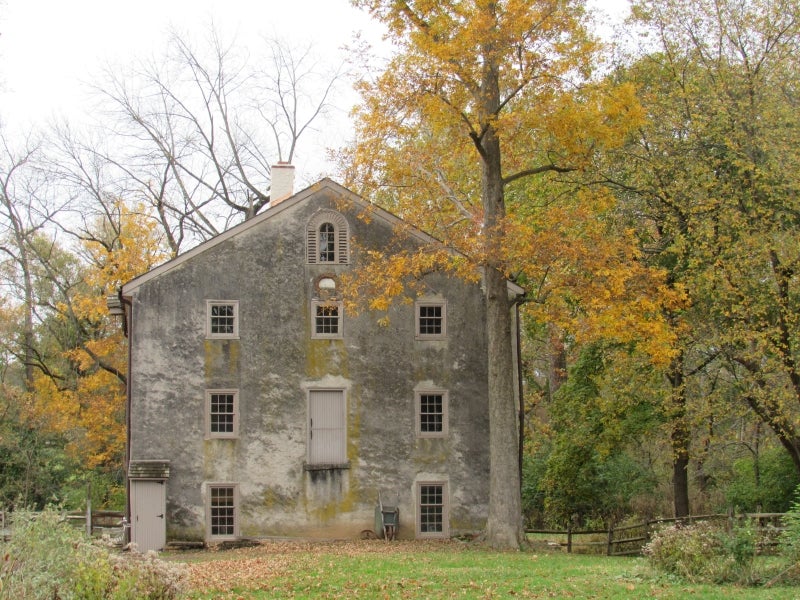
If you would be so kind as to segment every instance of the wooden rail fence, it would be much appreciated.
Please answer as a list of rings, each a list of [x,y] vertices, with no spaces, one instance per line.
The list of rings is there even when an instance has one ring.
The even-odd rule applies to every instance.
[[[708,521],[724,522],[726,527],[732,529],[735,525],[750,522],[757,534],[757,548],[760,553],[766,554],[775,550],[783,525],[784,513],[746,513],[737,515],[731,514],[715,514],[691,516],[687,517],[649,520],[639,523],[617,526],[612,526],[607,529],[581,530],[569,528],[565,530],[547,529],[526,529],[526,533],[533,536],[558,536],[558,541],[544,539],[546,544],[563,548],[570,554],[577,548],[582,548],[588,553],[603,553],[609,556],[627,556],[640,555],[644,547],[651,539],[653,532],[670,525],[681,524],[687,525],[695,522]]]
[[[593,530],[580,530],[568,528],[564,530],[552,529],[526,529],[526,534],[533,536],[558,536],[558,541],[543,539],[549,545],[565,549],[570,554],[577,548],[583,548],[592,553],[603,553],[609,556],[625,556],[640,555],[644,547],[650,540],[654,531],[670,525],[709,521],[722,521],[731,530],[735,525],[750,522],[757,534],[758,551],[765,554],[774,550],[783,527],[784,513],[745,513],[741,514],[716,514],[649,520],[638,523]],[[90,511],[65,512],[64,519],[77,527],[85,527],[88,534],[96,536],[107,535],[122,542],[125,532],[124,513],[115,511]],[[13,525],[6,511],[0,510],[0,539],[9,539]],[[581,541],[588,537],[589,541]]]
[[[124,513],[117,511],[76,511],[64,513],[63,519],[75,527],[83,528],[91,536],[101,537],[106,535],[113,540],[117,540],[122,543],[125,532]],[[7,541],[12,533],[13,529],[13,514],[0,510],[0,539]]]

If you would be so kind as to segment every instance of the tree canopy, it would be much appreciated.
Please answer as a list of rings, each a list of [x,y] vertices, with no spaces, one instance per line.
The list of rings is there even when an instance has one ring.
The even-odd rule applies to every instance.
[[[360,55],[362,101],[354,110],[355,139],[337,155],[344,185],[432,235],[439,243],[408,255],[392,240],[348,278],[349,306],[384,312],[392,301],[417,294],[419,276],[437,269],[484,284],[487,315],[492,472],[487,541],[499,548],[516,548],[522,539],[522,508],[552,523],[614,519],[758,502],[775,492],[789,462],[800,475],[800,340],[798,202],[798,53],[800,8],[795,0],[637,0],[625,31],[635,39],[613,53],[592,35],[592,15],[581,0],[352,0],[384,25],[393,53],[385,64]],[[296,157],[310,127],[321,126],[343,71],[316,63],[311,49],[270,44],[259,64],[212,31],[203,45],[175,35],[162,57],[94,78],[103,109],[90,128],[62,122],[18,140],[0,138],[0,502],[44,504],[87,478],[105,478],[110,490],[122,482],[124,336],[107,314],[105,300],[121,283],[269,206],[271,163]],[[516,326],[521,332],[522,386],[512,369]],[[520,444],[525,446],[525,504],[520,503]]]
[[[619,85],[593,76],[598,47],[589,32],[582,2],[482,2],[384,2],[355,1],[387,26],[398,53],[377,77],[361,84],[364,104],[356,113],[357,137],[355,146],[343,156],[349,185],[462,251],[482,274],[486,292],[490,374],[489,387],[491,467],[488,541],[498,547],[517,547],[521,541],[516,425],[518,408],[512,366],[512,314],[506,281],[510,279],[526,285],[532,313],[548,316],[573,334],[592,331],[620,337],[647,327],[654,355],[670,355],[670,339],[661,320],[661,302],[680,302],[680,293],[657,293],[662,282],[659,269],[635,268],[637,251],[629,232],[608,221],[615,201],[606,191],[590,185],[589,168],[600,149],[620,145],[642,116],[632,85]],[[618,318],[630,310],[635,328],[619,328]],[[407,273],[414,273],[414,258],[409,256]]]

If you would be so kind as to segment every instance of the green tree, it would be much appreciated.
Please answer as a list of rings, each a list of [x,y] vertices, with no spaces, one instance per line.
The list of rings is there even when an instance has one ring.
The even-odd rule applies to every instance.
[[[733,462],[729,481],[725,481],[725,497],[728,506],[733,507],[741,511],[755,512],[760,510],[766,512],[784,512],[790,510],[795,490],[800,482],[800,478],[789,455],[779,446],[765,449],[758,453],[750,453]]]
[[[687,514],[690,447],[696,404],[703,396],[687,394],[710,369],[726,368],[736,393],[774,432],[800,469],[797,421],[800,385],[797,368],[797,268],[800,252],[796,232],[798,223],[797,164],[797,50],[800,9],[795,1],[645,0],[634,4],[634,21],[646,34],[644,53],[635,55],[621,79],[638,83],[640,101],[650,117],[621,153],[615,155],[607,178],[618,184],[629,209],[639,221],[639,234],[648,260],[667,269],[671,286],[682,286],[690,295],[692,308],[669,314],[681,347],[665,377],[672,392],[665,409],[672,425],[676,515]]]
[[[619,364],[645,365],[649,362],[645,356],[633,356],[629,347],[599,343],[587,344],[575,362],[564,385],[558,390],[549,409],[554,439],[553,449],[548,458],[546,470],[540,484],[545,496],[545,508],[548,519],[561,526],[565,524],[582,525],[600,520],[606,524],[619,521],[632,512],[631,502],[635,497],[651,494],[655,487],[655,475],[645,464],[638,462],[633,449],[646,437],[659,431],[662,420],[655,403],[642,388],[649,388],[651,383],[634,374],[631,381],[624,383],[619,378]]]

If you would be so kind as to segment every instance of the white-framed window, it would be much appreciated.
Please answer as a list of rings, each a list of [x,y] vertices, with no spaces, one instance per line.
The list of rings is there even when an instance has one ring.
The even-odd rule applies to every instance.
[[[343,323],[342,319],[343,311],[343,306],[341,302],[333,301],[312,301],[312,338],[341,338],[343,334]]]
[[[346,433],[347,427],[345,391],[341,389],[313,389],[308,391],[308,415],[309,419],[307,465],[342,465],[347,462],[346,445]]]
[[[416,421],[416,431],[418,437],[445,437],[448,433],[448,393],[444,390],[429,390],[425,389],[415,391]]]
[[[446,337],[446,303],[443,301],[417,301],[415,304],[415,329],[417,339],[441,339]]]
[[[207,522],[209,539],[236,539],[239,535],[239,495],[238,484],[232,483],[213,483],[207,485]]]
[[[231,300],[207,300],[206,336],[209,338],[230,339],[239,337],[239,302]]]
[[[336,231],[334,225],[329,222],[323,222],[318,229],[318,257],[320,263],[332,263],[336,262]]]
[[[449,508],[447,482],[443,481],[417,482],[417,502],[416,533],[418,537],[449,537]]]
[[[239,394],[237,389],[215,389],[206,391],[206,435],[210,438],[238,438],[239,422]]]
[[[312,264],[349,264],[349,229],[347,221],[341,213],[331,210],[322,210],[315,214],[309,221],[307,227],[307,263]]]

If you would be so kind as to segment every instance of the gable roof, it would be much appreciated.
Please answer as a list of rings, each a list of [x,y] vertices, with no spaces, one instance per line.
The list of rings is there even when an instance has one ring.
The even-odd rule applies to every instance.
[[[255,227],[323,191],[328,191],[353,204],[365,211],[369,211],[370,217],[382,220],[393,227],[400,225],[409,226],[401,218],[365,200],[353,192],[329,178],[326,177],[291,196],[252,218],[241,223],[225,231],[178,256],[125,283],[122,287],[122,295],[126,296],[133,293],[144,284],[179,267],[185,262],[246,231]],[[415,227],[410,227],[411,235],[424,243],[442,244],[441,241]],[[512,282],[508,282],[510,294],[522,295],[524,290]]]
[[[176,257],[156,267],[124,284],[122,290],[124,296],[133,293],[142,285],[180,266],[185,262],[250,229],[255,227],[323,191],[329,191],[349,202],[353,203],[365,210],[369,210],[371,215],[384,220],[393,225],[402,223],[401,219],[382,209],[365,201],[359,196],[329,178],[324,178],[273,206],[252,218],[236,225]],[[413,233],[427,243],[435,242],[434,238],[419,230]]]

